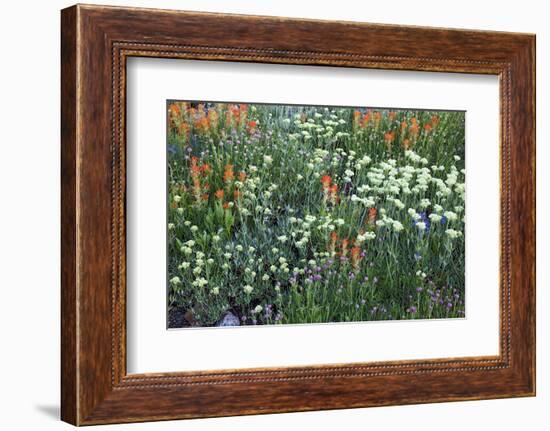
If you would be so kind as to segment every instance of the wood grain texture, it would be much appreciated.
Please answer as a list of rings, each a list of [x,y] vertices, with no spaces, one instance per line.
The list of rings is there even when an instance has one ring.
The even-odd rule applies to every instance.
[[[72,8],[62,14],[61,31],[61,138],[62,142],[61,153],[61,247],[62,262],[61,269],[61,312],[62,316],[61,335],[61,417],[66,421],[76,424],[78,415],[77,376],[78,372],[77,355],[77,309],[76,286],[76,211],[76,100],[77,28],[76,9]]]
[[[75,425],[311,410],[534,395],[535,391],[535,62],[535,39],[533,35],[276,18],[78,5],[62,11],[62,414],[62,419]],[[213,60],[492,74],[500,76],[501,134],[501,175],[500,354],[495,357],[446,358],[429,360],[256,369],[126,375],[125,339],[126,275],[125,246],[126,58],[136,56]]]

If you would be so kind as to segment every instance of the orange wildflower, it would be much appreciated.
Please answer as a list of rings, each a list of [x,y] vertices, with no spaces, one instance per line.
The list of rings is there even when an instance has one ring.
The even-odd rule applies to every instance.
[[[356,110],[355,110],[353,114],[353,126],[356,127],[360,125],[362,115],[360,111]]]
[[[391,110],[388,114],[388,118],[392,121],[396,118],[396,112],[392,111]]]
[[[222,189],[218,189],[215,193],[215,197],[220,200],[223,200],[224,196],[224,190]]]
[[[389,131],[384,134],[384,137],[385,141],[388,151],[391,151],[392,146],[392,142],[393,142],[395,138],[395,134],[393,131]]]
[[[430,123],[426,123],[424,126],[424,130],[427,132],[430,132],[432,129],[433,128],[431,124]]]
[[[365,127],[370,121],[370,112],[367,112],[363,117],[363,127]]]
[[[434,115],[431,117],[431,121],[432,125],[434,128],[437,127],[440,121],[440,117],[438,115]]]
[[[247,176],[245,172],[243,171],[242,170],[239,174],[239,179],[242,183],[243,182],[246,180],[246,176]]]
[[[205,175],[207,175],[211,170],[211,168],[209,164],[202,164],[204,165],[200,166],[200,171]]]
[[[238,122],[239,112],[238,107],[235,105],[229,105],[226,115],[226,127],[234,127],[236,122]]]
[[[338,240],[338,236],[336,232],[334,230],[330,235],[329,250],[331,253],[335,253],[337,240]]]
[[[216,128],[218,123],[219,115],[217,111],[213,109],[212,109],[208,111],[208,120],[209,124],[212,128]]]
[[[201,168],[198,163],[198,157],[192,156],[190,163],[191,173],[190,173],[193,185],[192,186],[192,193],[197,202],[201,200],[202,188],[200,178]]]
[[[227,209],[229,208],[229,204],[230,203],[226,202],[224,203],[223,203],[222,207],[224,208],[222,209]]]
[[[323,201],[325,205],[330,201],[332,201],[331,196],[331,190],[332,178],[328,175],[323,175],[321,179],[322,186],[323,190]]]
[[[408,125],[406,121],[405,120],[401,122],[401,133],[404,133],[406,130]]]
[[[360,261],[362,260],[361,253],[361,248],[357,246],[353,246],[351,250],[351,260],[352,266],[354,269],[358,269]]]
[[[332,181],[332,178],[328,175],[323,175],[321,179],[321,182],[324,189],[328,189],[331,185]]]
[[[348,252],[349,241],[350,240],[346,238],[342,240],[341,245],[341,255],[344,257],[346,257]]]
[[[239,124],[240,126],[244,126],[245,123],[248,116],[248,105],[244,104],[241,104],[239,107]]]
[[[380,112],[376,111],[373,113],[373,117],[375,124],[375,126],[378,127],[381,119],[381,116]]]
[[[199,133],[200,132],[206,133],[209,130],[210,126],[208,118],[203,116],[198,119],[196,119],[194,123],[194,127],[198,129]]]
[[[243,125],[246,120],[247,116],[248,106],[244,104],[240,105],[229,105],[226,116],[226,127],[239,127]]]
[[[184,122],[183,122],[179,124],[178,129],[179,134],[188,136],[189,134],[189,127],[188,123]]]
[[[208,193],[204,193],[201,197],[201,198],[203,201],[207,201],[209,198],[209,197]]]
[[[419,127],[417,123],[415,122],[410,126],[409,130],[412,137],[416,137],[418,135],[419,131]]]
[[[181,113],[181,111],[179,107],[176,103],[172,103],[169,107],[169,113],[175,116],[179,116]]]
[[[376,220],[378,211],[377,210],[375,207],[371,207],[369,210],[368,215],[368,223],[370,224],[374,224]]]
[[[240,191],[239,190],[235,190],[233,194],[235,200],[236,200],[240,199],[242,195]]]
[[[408,150],[410,147],[411,142],[410,139],[405,139],[402,141],[402,145],[405,150]]]
[[[233,165],[231,164],[227,164],[226,166],[225,164],[223,179],[226,183],[233,181],[234,177]]]
[[[338,186],[337,184],[333,184],[329,189],[330,195],[330,200],[333,205],[335,205],[339,202],[338,191]]]
[[[257,122],[253,120],[252,120],[248,122],[248,130],[250,134],[253,134],[255,131],[257,126]]]

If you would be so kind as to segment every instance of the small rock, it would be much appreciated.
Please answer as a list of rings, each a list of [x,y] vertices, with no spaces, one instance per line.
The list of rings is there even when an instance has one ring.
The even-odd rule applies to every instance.
[[[219,327],[232,326],[240,326],[240,324],[239,320],[235,315],[230,312],[227,312],[223,317],[223,318],[215,325]]]

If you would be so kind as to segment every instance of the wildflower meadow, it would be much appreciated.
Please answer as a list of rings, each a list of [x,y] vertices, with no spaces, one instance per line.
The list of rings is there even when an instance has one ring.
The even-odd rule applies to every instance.
[[[465,112],[429,111],[392,109],[168,101],[167,107],[168,315],[169,327],[190,327],[347,322],[410,319],[457,318],[465,316]]]

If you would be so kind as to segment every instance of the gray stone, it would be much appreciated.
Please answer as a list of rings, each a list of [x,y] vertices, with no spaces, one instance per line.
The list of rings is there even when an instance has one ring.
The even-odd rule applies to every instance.
[[[240,326],[240,322],[238,318],[233,314],[231,312],[227,312],[223,317],[223,318],[215,325],[220,327],[231,326]]]

